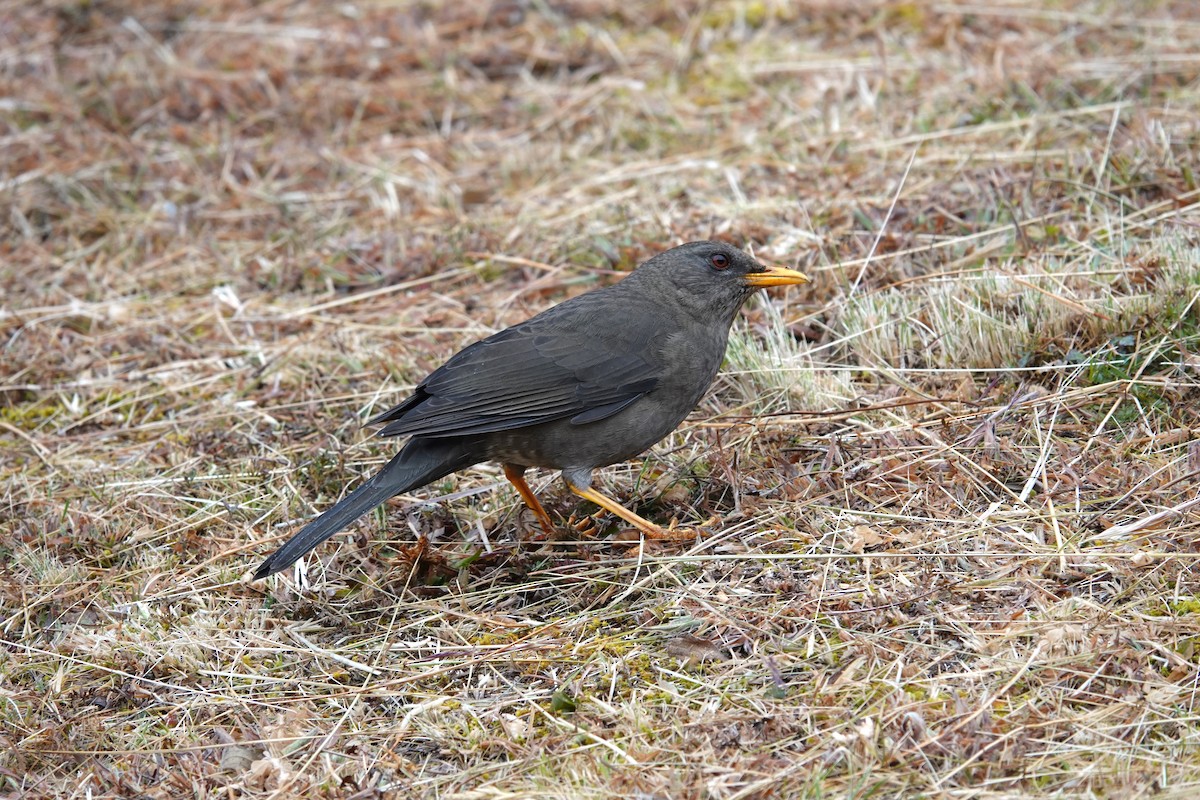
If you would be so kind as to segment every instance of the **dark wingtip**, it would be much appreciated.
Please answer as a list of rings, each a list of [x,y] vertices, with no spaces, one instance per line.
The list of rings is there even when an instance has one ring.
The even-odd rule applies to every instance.
[[[273,557],[268,557],[258,568],[253,575],[252,580],[259,580],[267,577],[275,571],[272,567]]]

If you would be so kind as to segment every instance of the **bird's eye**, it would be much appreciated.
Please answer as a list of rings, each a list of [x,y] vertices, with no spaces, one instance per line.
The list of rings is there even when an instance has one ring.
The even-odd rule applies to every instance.
[[[715,253],[710,256],[710,261],[713,267],[719,270],[725,270],[729,265],[729,260],[727,256],[721,253]]]

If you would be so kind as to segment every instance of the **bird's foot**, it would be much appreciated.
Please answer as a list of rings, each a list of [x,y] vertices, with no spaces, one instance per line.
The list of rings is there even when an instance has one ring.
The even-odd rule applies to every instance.
[[[567,521],[567,525],[573,533],[579,537],[586,538],[594,538],[600,534],[600,526],[597,518],[598,514],[594,514],[578,516],[572,512]]]
[[[427,555],[429,551],[429,542],[426,535],[420,534],[418,539],[414,544],[405,546],[398,546],[397,550],[402,561],[412,564],[419,564]]]

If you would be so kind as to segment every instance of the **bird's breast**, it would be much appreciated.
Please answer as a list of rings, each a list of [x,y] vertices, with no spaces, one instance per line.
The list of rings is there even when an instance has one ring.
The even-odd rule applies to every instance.
[[[686,413],[691,411],[708,390],[719,369],[724,357],[728,335],[728,329],[713,330],[710,326],[696,326],[665,337],[659,352],[662,367],[662,377],[653,393],[664,395],[664,401],[671,405],[686,405]],[[674,397],[677,402],[668,402]]]

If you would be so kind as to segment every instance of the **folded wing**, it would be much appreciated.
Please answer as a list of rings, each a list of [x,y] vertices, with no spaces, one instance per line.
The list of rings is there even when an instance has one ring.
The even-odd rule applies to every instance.
[[[386,436],[416,435],[426,437],[458,436],[509,430],[565,418],[581,425],[604,419],[623,410],[657,385],[660,370],[652,364],[656,324],[651,316],[622,331],[596,335],[590,331],[566,330],[553,324],[555,320],[536,317],[526,323],[510,328],[465,348],[425,379],[407,400],[371,420],[370,424],[387,423],[379,434]]]

